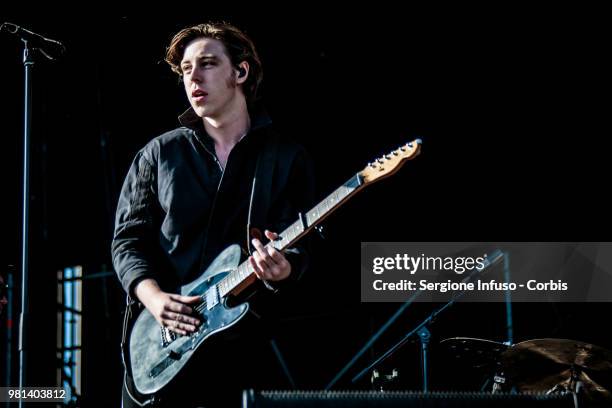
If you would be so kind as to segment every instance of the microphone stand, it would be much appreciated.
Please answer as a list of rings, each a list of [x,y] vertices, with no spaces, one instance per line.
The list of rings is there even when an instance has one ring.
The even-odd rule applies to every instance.
[[[21,312],[19,318],[19,341],[18,345],[19,355],[19,387],[24,389],[26,380],[28,327],[26,326],[29,321],[29,299],[28,295],[29,281],[29,234],[30,174],[30,161],[32,118],[32,74],[37,50],[49,60],[55,60],[52,56],[40,46],[31,43],[44,39],[62,45],[58,42],[46,39],[39,35],[23,29],[10,23],[3,23],[0,27],[0,31],[6,31],[20,37],[24,45],[23,54],[24,76],[24,117],[23,146],[23,182],[22,213],[21,278]],[[23,406],[23,400],[19,399],[19,407]]]
[[[30,47],[28,41],[22,40],[24,44],[23,57],[23,62],[25,74],[24,79],[24,131],[23,138],[24,142],[23,147],[23,185],[22,208],[22,251],[21,256],[22,266],[21,270],[22,274],[21,291],[21,312],[19,318],[19,341],[18,345],[19,355],[19,389],[26,387],[27,347],[27,339],[28,331],[25,326],[29,319],[29,300],[28,296],[29,280],[29,231],[30,177],[30,153],[32,118],[32,73],[35,61],[34,56],[34,49]],[[19,407],[24,406],[21,398],[19,402]]]
[[[429,388],[428,381],[428,346],[430,337],[430,333],[427,327],[446,309],[455,303],[461,297],[466,293],[465,289],[454,296],[445,304],[436,310],[416,327],[403,337],[401,340],[359,373],[350,380],[354,383],[360,379],[365,373],[375,366],[379,364],[387,358],[403,345],[413,336],[417,333],[421,346],[421,358],[423,381],[423,392],[427,393]],[[462,282],[469,282],[477,274],[488,268],[505,256],[504,252],[500,250],[496,250],[489,256],[481,269],[476,268],[470,275],[465,278]],[[420,289],[417,294],[421,292]]]
[[[508,289],[505,294],[506,316],[506,324],[507,338],[506,345],[511,346],[513,345],[513,329],[512,306],[511,291]],[[509,254],[506,252],[504,255],[504,277],[506,283],[510,283],[510,277]]]

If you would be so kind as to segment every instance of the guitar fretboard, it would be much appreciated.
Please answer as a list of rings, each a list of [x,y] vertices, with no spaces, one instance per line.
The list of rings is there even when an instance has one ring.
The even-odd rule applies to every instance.
[[[361,188],[362,182],[360,175],[357,174],[350,179],[338,188],[313,208],[305,214],[300,214],[301,217],[280,233],[278,239],[267,244],[266,247],[271,246],[280,251],[288,248],[301,238],[311,229],[318,224],[327,216],[347,200]],[[225,296],[231,292],[254,273],[249,261],[245,261],[218,283],[218,288],[220,296]]]

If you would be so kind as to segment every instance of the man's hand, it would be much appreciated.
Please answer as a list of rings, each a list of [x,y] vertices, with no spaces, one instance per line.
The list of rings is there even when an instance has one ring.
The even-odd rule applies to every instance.
[[[194,305],[202,301],[200,296],[185,296],[164,292],[159,287],[156,281],[152,279],[145,279],[136,285],[134,292],[138,298],[161,325],[181,335],[185,335],[196,331],[198,326],[201,324],[200,320],[193,316],[194,310],[188,305]]]
[[[253,255],[249,257],[249,261],[259,279],[270,281],[279,281],[287,278],[291,272],[291,266],[283,254],[270,246],[266,247],[257,239],[253,239],[252,243],[256,250]],[[278,238],[278,234],[265,230],[266,237],[272,241]]]

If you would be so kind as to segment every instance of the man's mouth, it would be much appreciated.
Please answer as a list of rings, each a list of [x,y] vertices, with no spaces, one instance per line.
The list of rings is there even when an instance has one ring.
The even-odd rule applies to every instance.
[[[205,103],[208,95],[205,91],[198,89],[192,92],[192,100],[194,103],[201,104]]]
[[[204,91],[199,89],[192,91],[192,97],[196,98],[199,97],[207,96],[208,94]]]

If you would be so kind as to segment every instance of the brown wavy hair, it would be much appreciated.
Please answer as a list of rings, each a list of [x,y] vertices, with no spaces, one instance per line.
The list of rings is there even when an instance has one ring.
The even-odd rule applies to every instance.
[[[223,43],[232,64],[236,67],[243,61],[247,61],[249,65],[249,74],[246,81],[243,84],[243,89],[247,102],[252,103],[258,99],[257,93],[263,77],[263,73],[261,61],[253,42],[245,33],[236,27],[226,22],[209,22],[202,24],[185,28],[174,35],[166,51],[165,61],[169,64],[172,70],[182,78],[182,72],[180,66],[186,45],[195,39],[204,37],[214,39]]]

